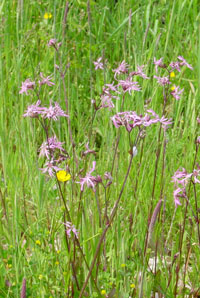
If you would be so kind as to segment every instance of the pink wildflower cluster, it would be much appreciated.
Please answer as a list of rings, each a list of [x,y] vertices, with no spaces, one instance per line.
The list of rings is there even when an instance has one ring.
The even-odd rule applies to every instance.
[[[138,114],[134,111],[130,111],[122,112],[118,113],[112,117],[111,118],[112,121],[115,127],[118,128],[121,126],[125,126],[128,132],[129,132],[135,127],[144,126],[146,127],[159,122],[161,123],[163,128],[165,128],[172,123],[171,119],[164,118],[164,115],[161,119],[153,110],[150,109],[149,111],[148,109],[144,116],[140,115],[136,115]]]
[[[96,186],[101,182],[104,187],[105,188],[109,187],[112,183],[113,179],[110,172],[105,172],[104,177],[104,183],[100,175],[94,176],[91,175],[92,172],[94,172],[96,164],[96,161],[93,161],[93,165],[91,169],[87,172],[85,177],[81,177],[79,182],[76,182],[81,185],[81,192],[82,190],[83,192],[85,184],[88,188],[92,188],[93,191],[96,192]]]
[[[102,182],[102,180],[100,176],[99,175],[97,176],[92,176],[91,173],[94,172],[96,164],[95,160],[94,162],[93,160],[93,165],[89,172],[88,172],[84,178],[80,178],[80,182],[76,182],[79,183],[81,186],[81,191],[85,190],[84,189],[84,185],[86,184],[88,188],[92,188],[95,193],[96,189],[96,186],[97,184]]]
[[[115,80],[116,78],[116,76],[122,74],[127,74],[128,72],[129,65],[124,61],[123,60],[121,64],[120,62],[120,65],[115,69],[113,69],[114,75]]]
[[[198,178],[200,175],[200,166],[197,166],[197,169],[194,169],[192,173],[188,173],[184,168],[180,169],[177,170],[172,178],[172,182],[174,183],[174,189],[175,189],[173,193],[175,206],[177,208],[178,205],[181,205],[179,198],[187,198],[186,191],[186,186],[190,179],[192,179],[192,181],[194,184],[199,183],[200,185],[200,178]]]
[[[44,175],[45,174],[46,174],[47,172],[50,177],[54,177],[55,172],[62,170],[61,168],[57,166],[54,159],[52,158],[51,160],[46,162],[44,165],[44,167],[40,169]]]
[[[135,75],[142,77],[144,79],[149,79],[149,77],[147,77],[147,76],[143,71],[145,66],[143,65],[141,66],[137,66],[137,71],[132,72],[128,75],[131,76],[137,76]]]
[[[49,108],[44,107],[40,107],[41,102],[39,99],[36,103],[36,104],[28,106],[28,107],[24,115],[22,116],[26,117],[37,118],[39,114],[40,115],[44,118],[52,119],[56,121],[59,119],[57,118],[62,116],[65,117],[69,117],[61,108],[57,102],[54,103],[54,107],[51,103],[49,107]]]
[[[177,57],[179,61],[173,62],[170,63],[169,66],[171,69],[172,70],[176,69],[179,73],[181,71],[181,67],[185,65],[187,67],[192,70],[193,70],[192,66],[181,56],[179,56]],[[167,68],[167,67],[163,62],[163,58],[161,58],[158,60],[157,61],[155,57],[154,60],[154,61],[156,73],[158,72],[158,67],[163,68]]]
[[[117,85],[115,86],[113,85],[114,83],[111,84],[106,84],[103,88],[103,92],[101,96],[101,104],[99,108],[108,108],[110,109],[114,107],[114,105],[112,101],[112,99],[117,99],[117,100],[120,98],[112,93],[114,92],[118,94],[120,93],[117,89],[118,86]]]
[[[157,81],[160,85],[164,86],[165,85],[170,84],[170,82],[169,77],[162,77],[154,76],[155,79],[157,79]]]
[[[129,92],[130,96],[131,95],[131,91],[141,91],[141,87],[139,86],[138,82],[134,81],[132,81],[132,78],[128,77],[127,79],[123,80],[119,80],[118,86],[121,86],[124,92],[124,93]]]
[[[59,150],[65,152],[65,151],[62,146],[63,143],[58,141],[57,140],[56,136],[53,137],[47,139],[49,140],[47,142],[43,142],[40,148],[40,152],[39,154],[40,158],[42,156],[46,156],[48,160],[50,156],[50,155],[56,151],[57,150]]]
[[[21,91],[20,89],[19,94],[26,93],[24,94],[28,95],[28,90],[33,90],[35,88],[36,84],[36,82],[35,81],[31,81],[29,78],[27,79],[23,82],[22,81]],[[51,86],[55,85],[54,83],[49,80],[52,79],[52,75],[46,77],[45,78],[41,72],[40,74],[40,78],[42,79],[41,81],[39,80],[38,82],[40,86],[44,85],[45,84],[49,86]]]
[[[26,93],[24,94],[28,95],[28,90],[33,90],[35,87],[35,82],[32,82],[29,78],[27,79],[23,82],[22,81],[21,91],[20,89],[19,94]]]

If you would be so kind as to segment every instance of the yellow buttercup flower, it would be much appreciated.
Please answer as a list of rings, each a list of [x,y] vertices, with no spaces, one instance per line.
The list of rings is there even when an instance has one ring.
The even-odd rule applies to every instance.
[[[170,73],[170,77],[173,78],[175,77],[175,73],[173,71]]]
[[[44,17],[44,19],[51,19],[52,18],[52,14],[47,12],[45,12]]]
[[[175,86],[172,86],[171,89],[172,91],[175,90]]]
[[[135,284],[132,283],[130,286],[132,289],[135,289]]]
[[[41,244],[40,240],[36,240],[35,243],[40,246]]]
[[[101,294],[104,295],[106,295],[106,291],[105,290],[101,290]]]
[[[63,182],[67,181],[71,179],[71,175],[64,170],[61,170],[57,172],[56,175],[58,180],[62,182]]]

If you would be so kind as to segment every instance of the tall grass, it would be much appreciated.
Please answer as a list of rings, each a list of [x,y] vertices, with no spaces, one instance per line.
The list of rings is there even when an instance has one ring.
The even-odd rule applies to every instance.
[[[190,297],[199,295],[199,267],[198,208],[199,185],[189,182],[187,196],[189,201],[180,198],[182,205],[175,208],[171,178],[179,167],[184,167],[190,174],[199,162],[199,154],[195,142],[199,132],[199,127],[196,119],[199,113],[199,1],[124,1],[55,1],[7,0],[0,3],[1,26],[0,75],[1,116],[0,121],[0,198],[1,202],[0,239],[1,264],[0,269],[0,297],[77,297],[130,297]],[[152,77],[155,73],[153,58],[163,58],[167,65],[181,54],[194,67],[193,72],[185,67],[171,81],[185,90],[178,102],[170,96],[165,107],[165,117],[173,119],[173,124],[159,138],[159,125],[146,128],[145,134],[136,145],[138,153],[135,157],[129,153],[137,136],[137,128],[131,132],[131,147],[129,136],[124,126],[116,129],[109,118],[121,110],[123,97],[115,101],[115,109],[101,109],[96,112],[91,100],[99,102],[104,84],[113,82],[113,70],[125,59],[133,72],[138,65],[146,65],[145,71],[150,80],[137,79],[143,91],[125,95],[123,111],[136,111],[138,115],[145,113],[146,105],[161,116],[163,111],[163,90]],[[39,95],[43,105],[48,106],[50,101],[57,101],[64,111],[68,100],[70,122],[63,117],[50,125],[50,131],[61,141],[70,157],[66,164],[73,179],[64,184],[45,176],[40,170],[46,161],[38,156],[39,148],[46,138],[45,133],[37,119],[23,118],[27,106],[37,101],[37,93],[29,91],[29,96],[19,94],[21,84],[28,78],[37,79],[41,71],[46,76],[53,73],[54,87],[43,86]],[[96,192],[86,186],[82,193],[77,183],[91,169],[94,159],[96,163],[95,175],[101,175],[112,170],[113,181],[109,187],[98,186]],[[46,46],[51,37],[63,42],[59,52],[63,67],[68,65],[64,79],[66,94],[63,88],[63,82],[55,65],[61,63],[55,50]],[[66,205],[73,225],[78,229],[78,237],[67,237],[63,223],[67,221]],[[101,56],[106,66],[103,70],[95,70],[93,62]],[[96,155],[81,155],[89,139],[89,148],[96,150]],[[45,12],[52,13],[52,18],[44,19]],[[69,124],[73,135],[74,147],[70,135]]]

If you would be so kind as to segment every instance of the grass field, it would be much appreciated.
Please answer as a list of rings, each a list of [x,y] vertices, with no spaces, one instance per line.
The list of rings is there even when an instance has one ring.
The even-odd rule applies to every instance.
[[[170,1],[142,0],[138,1],[128,0],[76,0],[72,1],[52,0],[0,0],[1,33],[0,61],[0,203],[0,297],[42,298],[73,297],[114,297],[118,298],[139,297],[200,297],[200,178],[199,152],[200,136],[200,106],[199,102],[200,70],[200,4],[198,0]]]

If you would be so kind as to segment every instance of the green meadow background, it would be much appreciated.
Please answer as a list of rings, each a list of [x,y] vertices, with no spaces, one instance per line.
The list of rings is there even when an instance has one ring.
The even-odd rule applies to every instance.
[[[59,0],[1,0],[0,5],[0,177],[0,297],[20,297],[23,277],[27,282],[27,297],[79,297],[79,292],[75,288],[73,296],[69,292],[72,276],[64,235],[63,220],[63,206],[58,197],[54,179],[48,179],[39,171],[45,160],[38,157],[38,150],[45,139],[45,135],[36,119],[24,118],[23,114],[29,104],[37,102],[37,96],[31,91],[29,96],[19,94],[20,86],[27,78],[36,79],[39,73],[43,72],[45,76],[53,74],[54,87],[44,87],[40,95],[43,103],[48,105],[51,100],[56,101],[65,109],[63,90],[59,75],[55,68],[58,63],[54,49],[46,46],[51,37],[62,42],[61,53],[63,64],[70,64],[65,77],[73,135],[75,140],[80,169],[86,165],[80,153],[85,150],[93,111],[91,100],[98,100],[104,84],[113,82],[113,70],[124,60],[135,70],[137,65],[146,65],[145,72],[151,78],[145,81],[139,80],[143,90],[126,96],[124,109],[144,113],[144,100],[151,99],[150,107],[161,116],[163,103],[162,89],[153,78],[155,74],[153,59],[163,57],[166,64],[176,60],[180,54],[194,67],[193,71],[185,68],[172,79],[174,83],[185,89],[179,101],[170,97],[166,109],[166,117],[173,119],[173,124],[167,131],[167,142],[164,187],[165,206],[163,210],[165,219],[156,223],[153,240],[148,251],[148,259],[154,255],[156,239],[159,239],[158,257],[161,261],[162,248],[167,236],[174,212],[173,189],[171,178],[179,166],[191,171],[195,154],[195,139],[200,133],[196,119],[199,113],[200,55],[200,2],[193,0],[156,1],[146,0],[135,1],[127,0],[68,1],[69,7],[66,22],[63,24],[66,2]],[[143,153],[138,149],[114,222],[106,236],[106,259],[102,250],[99,259],[99,268],[94,268],[101,296],[90,281],[86,289],[88,297],[138,297],[140,276],[144,269],[143,297],[154,297],[155,293],[160,293],[161,297],[174,297],[174,289],[176,282],[176,265],[180,264],[182,273],[187,262],[185,282],[187,286],[184,290],[180,278],[177,297],[193,297],[192,290],[197,293],[200,286],[199,273],[199,250],[196,223],[187,220],[183,243],[183,251],[179,263],[172,264],[174,256],[179,250],[181,226],[183,222],[185,206],[184,202],[177,210],[168,243],[169,253],[154,275],[144,263],[142,256],[144,250],[156,155],[158,135],[158,125],[147,128],[147,134],[143,143]],[[98,112],[94,120],[90,146],[96,149],[96,173],[103,176],[105,172],[111,169],[117,131],[109,119],[121,108],[118,101],[114,110],[103,109]],[[79,237],[87,262],[91,263],[102,229],[99,220],[96,198],[91,189],[85,189],[82,201],[84,212],[80,220]],[[109,198],[109,210],[110,212],[119,193],[127,170],[129,159],[129,141],[127,132],[122,128]],[[60,141],[65,142],[66,151],[72,156],[72,148],[69,137],[67,121],[63,117],[50,127]],[[65,187],[65,195],[70,212],[76,227],[78,196],[72,194],[71,181]],[[88,271],[79,255],[76,260],[78,278],[81,288],[86,278]],[[160,194],[161,161],[159,161],[153,207],[157,204]],[[105,71],[95,70],[93,63],[101,56],[107,60]],[[103,188],[96,192],[103,210]],[[87,171],[92,165],[93,157],[89,157]],[[46,12],[53,16],[47,19],[43,18]],[[194,199],[191,195],[191,206],[195,206]],[[192,218],[191,208],[187,216]],[[76,183],[77,195],[80,187]],[[197,184],[197,198],[200,192]],[[171,273],[171,283],[167,286]],[[69,167],[74,163],[71,159]],[[137,183],[137,192],[134,191]]]

